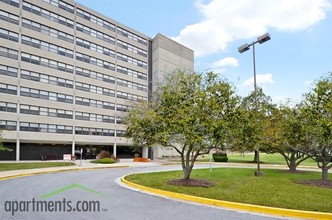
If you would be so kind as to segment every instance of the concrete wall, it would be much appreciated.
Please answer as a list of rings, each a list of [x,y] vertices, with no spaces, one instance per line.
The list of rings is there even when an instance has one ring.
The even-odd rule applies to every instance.
[[[152,41],[152,97],[158,85],[158,84],[162,83],[165,75],[170,74],[177,71],[183,71],[194,72],[194,51],[161,34],[157,34]],[[154,147],[153,154],[154,158],[158,158],[174,156],[179,156],[178,152],[171,148]]]

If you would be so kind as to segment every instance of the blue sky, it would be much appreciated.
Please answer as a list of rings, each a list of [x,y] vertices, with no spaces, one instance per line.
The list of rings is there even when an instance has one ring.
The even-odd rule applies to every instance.
[[[257,81],[259,86],[263,87],[265,93],[271,96],[275,103],[284,102],[288,97],[294,102],[300,101],[303,94],[309,91],[312,82],[318,79],[325,74],[332,71],[332,0],[203,0],[87,0],[76,0],[78,2],[151,37],[158,33],[168,36],[191,48],[195,51],[195,71],[202,72],[212,70],[223,75],[233,83],[240,95],[247,95],[253,88],[252,50],[242,54],[238,53],[237,48],[243,44],[252,42],[259,36],[267,32],[271,34],[271,40],[261,45],[257,44],[256,49],[256,59]]]

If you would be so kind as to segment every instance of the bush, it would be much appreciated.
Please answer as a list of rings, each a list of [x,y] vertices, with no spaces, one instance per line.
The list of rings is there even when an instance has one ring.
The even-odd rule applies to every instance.
[[[100,159],[107,158],[111,158],[111,156],[110,152],[106,151],[107,150],[103,150],[98,154],[99,158]]]
[[[91,161],[91,163],[95,163],[106,164],[111,164],[115,163],[115,160],[114,160],[110,158],[104,158],[100,159]]]
[[[213,155],[212,155],[215,162],[227,162],[228,160],[227,153],[213,153]]]

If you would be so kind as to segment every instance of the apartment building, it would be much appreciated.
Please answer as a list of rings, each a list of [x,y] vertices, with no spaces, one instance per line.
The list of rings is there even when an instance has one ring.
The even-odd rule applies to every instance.
[[[0,152],[0,160],[23,160],[40,159],[40,155],[50,155],[60,160],[65,153],[74,154],[77,149],[106,149],[117,156],[130,156],[132,143],[124,137],[126,130],[123,119],[127,111],[133,107],[137,101],[147,101],[157,82],[166,72],[180,70],[193,71],[193,51],[160,34],[151,38],[71,0],[0,0],[0,127],[5,145],[14,150],[10,152]],[[147,149],[143,149],[144,157],[148,154]],[[162,156],[159,151],[155,156]]]

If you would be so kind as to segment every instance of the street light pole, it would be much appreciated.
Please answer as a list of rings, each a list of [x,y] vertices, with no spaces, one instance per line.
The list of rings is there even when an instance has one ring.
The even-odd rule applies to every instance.
[[[238,48],[238,50],[241,54],[242,53],[250,49],[250,46],[254,47],[253,48],[253,61],[254,79],[254,103],[256,114],[258,110],[257,90],[256,71],[255,51],[255,44],[258,43],[262,44],[263,43],[271,39],[269,33],[267,33],[263,35],[257,38],[258,39],[250,44],[245,44]],[[255,153],[257,153],[257,169],[255,172],[255,176],[262,176],[263,174],[260,169],[260,163],[259,148],[258,146],[255,150]]]

